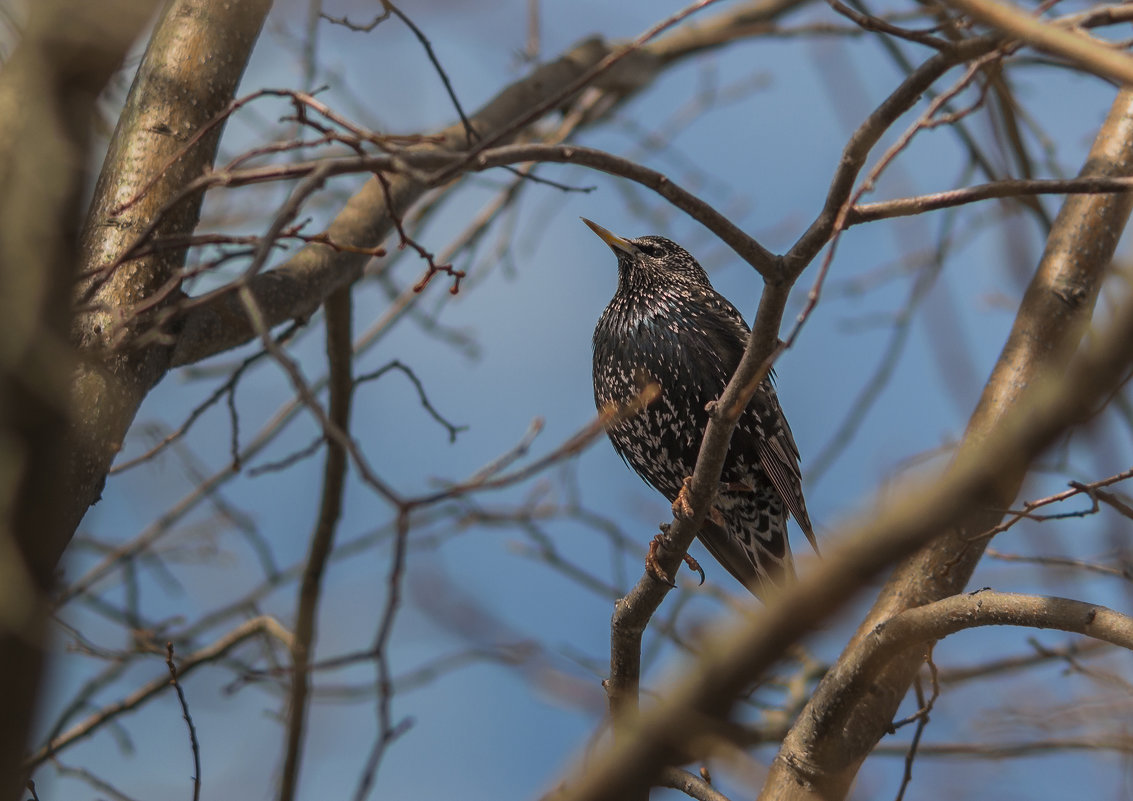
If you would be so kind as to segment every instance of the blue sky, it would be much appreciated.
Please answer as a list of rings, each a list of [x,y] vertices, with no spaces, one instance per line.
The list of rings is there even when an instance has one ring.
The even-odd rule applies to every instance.
[[[636,186],[579,168],[548,166],[539,175],[595,190],[583,195],[534,185],[475,253],[456,256],[471,278],[455,299],[438,280],[418,303],[465,346],[409,322],[394,329],[358,360],[359,374],[397,359],[413,368],[440,414],[466,428],[453,443],[418,404],[413,386],[397,373],[359,388],[353,409],[354,435],[376,469],[399,490],[413,494],[467,476],[518,442],[535,417],[546,424],[531,453],[544,454],[592,419],[589,337],[614,287],[616,268],[609,250],[577,220],[581,214],[625,236],[659,232],[684,244],[709,270],[714,284],[751,320],[760,292],[759,278],[699,225]],[[451,517],[413,530],[406,595],[389,655],[395,676],[468,648],[523,644],[524,667],[479,662],[394,698],[394,718],[414,721],[382,764],[373,797],[529,798],[546,790],[581,756],[604,708],[599,681],[608,646],[609,598],[587,590],[531,555],[531,533],[510,525],[468,526]],[[853,228],[841,239],[823,300],[798,341],[777,365],[779,393],[807,466],[823,450],[874,371],[912,289],[916,252],[933,248],[944,231],[953,242],[941,272],[919,305],[891,379],[843,453],[807,488],[809,508],[823,537],[868,506],[909,459],[957,440],[997,354],[1029,271],[1041,251],[1041,232],[1029,216],[1001,223],[1002,207],[990,205]],[[578,142],[636,158],[700,194],[775,251],[785,249],[817,213],[846,136],[901,78],[872,37],[752,39],[671,70],[606,124],[576,137]],[[323,25],[318,36],[324,101],[368,125],[403,133],[447,126],[453,110],[417,42],[392,20],[368,35]],[[281,696],[265,683],[231,689],[232,671],[209,665],[185,682],[202,747],[204,798],[270,798],[282,753]],[[166,573],[147,566],[138,585],[148,618],[191,620],[240,596],[262,579],[262,567],[245,538],[204,503],[167,539]],[[523,72],[526,2],[486,4],[424,3],[404,8],[429,36],[466,109],[473,109]],[[1004,799],[1047,797],[1128,795],[1117,757],[1074,754],[998,764],[921,759],[908,798],[936,798],[975,788]],[[172,797],[190,790],[191,763],[176,699],[167,695],[121,720],[133,751],[107,731],[63,754],[66,764],[89,764],[135,797]],[[560,471],[472,502],[482,511],[500,511],[532,497],[561,508],[575,485],[584,507],[644,547],[669,508],[600,441]],[[222,496],[252,521],[282,567],[302,558],[318,504],[321,456],[258,478],[244,474],[223,487]],[[1019,73],[1014,88],[1053,142],[1053,160],[1072,175],[1115,94],[1101,81],[1033,67]],[[381,543],[329,569],[319,629],[318,654],[327,657],[369,647],[382,607],[390,551]],[[375,732],[374,702],[355,698],[313,707],[302,786],[305,799],[350,795]],[[924,742],[997,735],[996,706],[1027,705],[1053,687],[1068,700],[1095,692],[1088,679],[1053,666],[1004,681],[944,693]],[[153,464],[113,479],[80,531],[104,544],[126,541],[193,488],[197,479],[169,452]],[[542,55],[548,59],[588,34],[631,38],[677,4],[543,4]],[[972,183],[955,136],[946,127],[920,135],[871,197],[880,199]],[[295,47],[305,11],[295,2],[276,8],[240,90],[302,86]],[[641,562],[612,555],[607,537],[590,524],[558,514],[539,524],[561,554],[617,587],[637,579]],[[981,568],[972,585],[1025,592],[1060,592],[1124,608],[1130,600],[1122,585],[992,561]],[[1103,514],[1069,532],[1019,527],[995,543],[1002,550],[1097,556],[1120,541],[1119,518]],[[1030,482],[1027,498],[1064,486],[1067,476],[1090,481],[1128,466],[1129,429],[1113,426],[1069,450],[1068,467]],[[192,379],[183,372],[168,376],[142,407],[126,453],[145,447],[144,427],[158,420],[175,427],[226,373]],[[508,179],[503,173],[484,175],[446,202],[417,235],[425,246],[440,252]],[[1024,651],[1030,635],[1049,645],[1066,641],[1057,634],[995,630],[961,634],[936,649],[941,668]],[[242,444],[292,395],[284,373],[266,360],[237,389]],[[389,526],[392,512],[354,477],[348,488],[340,544]],[[206,474],[225,466],[231,429],[223,405],[202,417],[187,442]],[[266,101],[230,124],[223,147],[229,155],[288,131],[275,121],[284,108]],[[642,151],[640,130],[670,130],[679,111],[714,88],[745,87],[678,131],[662,151]],[[895,796],[903,760],[875,756],[863,771],[854,797]],[[54,666],[52,711],[103,662],[65,653]],[[250,467],[286,456],[317,435],[317,423],[301,413]],[[105,647],[126,647],[123,630],[74,603],[65,618]],[[835,658],[868,593],[808,644],[819,660]],[[680,629],[688,637],[728,612],[690,585]],[[210,200],[209,210],[240,214],[239,231],[263,231],[262,204],[237,192]],[[355,292],[356,327],[363,332],[389,305],[385,289],[368,279]],[[133,667],[95,698],[107,704],[166,669],[157,658]],[[294,349],[309,380],[324,373],[318,317]],[[308,214],[321,223],[361,179],[341,178]],[[294,584],[265,598],[260,608],[289,623],[294,614]],[[373,682],[371,663],[319,677],[329,688]],[[90,797],[86,785],[52,780],[45,769],[40,797]],[[647,680],[679,669],[681,655],[662,643],[648,668]],[[701,550],[710,586],[751,602]],[[410,255],[389,270],[399,288],[414,283],[424,266]],[[326,2],[326,12],[366,20],[370,4]],[[738,793],[746,765],[720,768],[721,788]],[[94,562],[90,551],[74,550],[65,570],[73,578]],[[792,21],[840,21],[826,6],[813,6]],[[792,315],[815,277],[811,268],[796,287]],[[495,242],[510,231],[510,251],[500,260]],[[123,587],[107,584],[106,598],[123,604]],[[972,131],[987,134],[986,118],[976,117]],[[763,748],[754,757],[766,765],[774,751]],[[214,360],[226,365],[250,349]]]

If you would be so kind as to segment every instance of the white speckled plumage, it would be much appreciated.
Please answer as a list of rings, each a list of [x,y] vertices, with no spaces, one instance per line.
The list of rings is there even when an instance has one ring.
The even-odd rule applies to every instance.
[[[618,256],[618,287],[595,328],[593,374],[596,405],[622,404],[636,396],[647,382],[656,382],[662,390],[659,398],[641,413],[607,431],[617,452],[642,478],[673,502],[686,476],[691,476],[708,418],[707,405],[718,398],[738,364],[749,335],[749,328],[735,307],[713,289],[705,272],[687,251],[664,237],[620,238],[586,220]],[[731,574],[758,596],[794,575],[787,535],[787,513],[793,514],[812,544],[815,540],[802,493],[798,451],[770,378],[761,383],[737,425],[723,471],[713,520],[707,520],[698,537]]]

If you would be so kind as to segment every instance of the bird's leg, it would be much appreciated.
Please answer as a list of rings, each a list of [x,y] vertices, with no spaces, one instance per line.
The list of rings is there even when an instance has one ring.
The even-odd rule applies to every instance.
[[[687,519],[693,516],[693,510],[691,504],[688,499],[688,495],[691,491],[691,476],[684,479],[676,500],[671,504],[674,517]],[[708,511],[708,518],[718,526],[726,527],[726,523],[718,509],[714,507]],[[745,484],[734,484],[738,487],[746,491],[755,491]],[[732,488],[733,484],[722,484],[722,489],[728,490]],[[692,569],[699,569],[698,565]]]
[[[693,509],[688,497],[691,490],[692,477],[690,476],[684,478],[677,497],[672,504],[672,510],[674,517],[681,518],[689,518],[693,516]]]

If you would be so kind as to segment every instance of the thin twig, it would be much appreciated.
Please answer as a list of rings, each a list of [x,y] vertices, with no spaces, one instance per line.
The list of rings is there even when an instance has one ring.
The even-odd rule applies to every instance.
[[[55,754],[89,736],[101,727],[123,714],[137,708],[169,687],[169,679],[164,677],[153,680],[118,702],[103,708],[62,734],[53,738],[45,745],[31,754],[24,764],[27,769],[36,767]],[[181,661],[178,674],[182,679],[201,665],[211,663],[225,656],[232,648],[257,635],[271,636],[290,647],[291,634],[272,618],[265,615],[246,621],[211,644],[193,652]]]
[[[182,711],[183,717],[188,727],[194,764],[193,789],[193,801],[199,801],[202,781],[200,751],[195,728],[183,689],[178,677],[178,672],[174,659],[174,644],[169,640],[166,644],[166,662],[170,675],[169,683],[174,687]]]

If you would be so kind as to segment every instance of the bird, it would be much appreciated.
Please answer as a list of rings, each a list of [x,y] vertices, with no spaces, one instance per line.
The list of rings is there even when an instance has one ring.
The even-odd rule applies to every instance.
[[[659,397],[638,413],[617,418],[606,427],[614,449],[637,474],[678,508],[686,479],[692,475],[712,404],[719,398],[741,359],[751,331],[738,309],[713,288],[704,269],[682,246],[657,234],[625,239],[583,217],[583,221],[617,255],[617,289],[596,325],[593,338],[593,378],[595,403],[599,410],[630,404],[650,382],[659,387]],[[799,451],[776,394],[771,373],[759,385],[736,425],[714,503],[697,537],[730,574],[761,600],[796,577],[787,535],[787,515],[793,516],[817,553],[817,544],[802,492]]]

